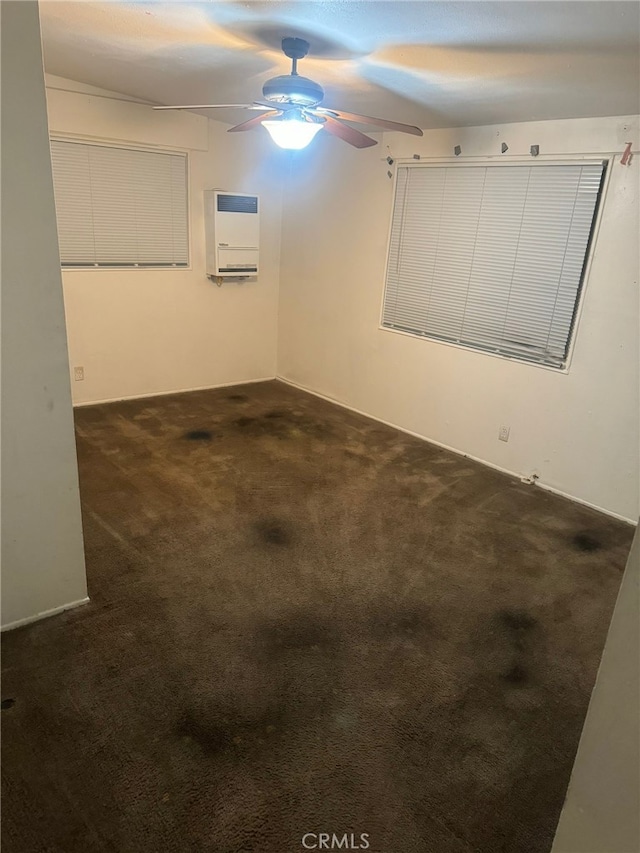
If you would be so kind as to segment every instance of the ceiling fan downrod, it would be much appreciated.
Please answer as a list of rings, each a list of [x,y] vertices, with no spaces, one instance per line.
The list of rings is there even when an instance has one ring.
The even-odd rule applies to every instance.
[[[308,54],[310,46],[306,40],[293,37],[285,37],[282,41],[281,46],[285,55],[292,60],[292,67],[291,76],[298,76],[297,65],[298,60],[303,58]]]
[[[293,66],[291,73],[267,80],[263,86],[263,96],[266,101],[283,109],[290,107],[311,107],[320,104],[325,96],[321,85],[297,73],[297,62],[308,54],[309,44],[306,40],[292,37],[285,37],[282,41],[282,49],[286,56],[292,60]]]

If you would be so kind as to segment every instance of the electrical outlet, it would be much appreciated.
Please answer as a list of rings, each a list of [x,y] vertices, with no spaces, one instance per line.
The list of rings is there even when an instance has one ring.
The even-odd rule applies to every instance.
[[[510,431],[510,427],[502,425],[504,426],[500,426],[499,431],[498,437],[500,441],[508,442],[509,438]]]
[[[82,366],[78,366],[74,368],[74,377],[75,381],[83,381],[84,379],[84,369]]]

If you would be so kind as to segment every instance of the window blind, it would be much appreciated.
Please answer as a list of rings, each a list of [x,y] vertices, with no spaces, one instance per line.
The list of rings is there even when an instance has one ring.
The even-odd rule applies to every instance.
[[[53,174],[61,261],[63,267],[105,266],[110,267],[141,267],[186,266],[188,262],[188,230],[186,154],[119,148],[69,141],[54,140],[51,144]]]
[[[605,167],[604,161],[574,164],[407,166],[398,167],[389,247],[382,326],[559,368],[565,365]]]

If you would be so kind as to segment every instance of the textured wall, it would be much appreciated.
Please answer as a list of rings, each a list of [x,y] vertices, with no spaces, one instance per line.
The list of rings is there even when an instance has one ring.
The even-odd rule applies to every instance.
[[[2,424],[3,450],[2,623],[5,627],[78,602],[87,597],[61,279],[59,265],[37,3],[18,0],[1,4],[2,70]]]

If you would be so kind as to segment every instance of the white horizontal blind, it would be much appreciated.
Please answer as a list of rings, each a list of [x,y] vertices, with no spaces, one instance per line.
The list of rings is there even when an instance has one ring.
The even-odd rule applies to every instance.
[[[561,368],[565,364],[605,165],[602,161],[584,164],[399,166],[390,239],[382,326]]]
[[[147,266],[186,266],[188,262],[188,231],[186,154],[118,148],[77,142],[53,140],[51,144],[53,173],[61,260],[63,267],[110,266],[114,267]]]

